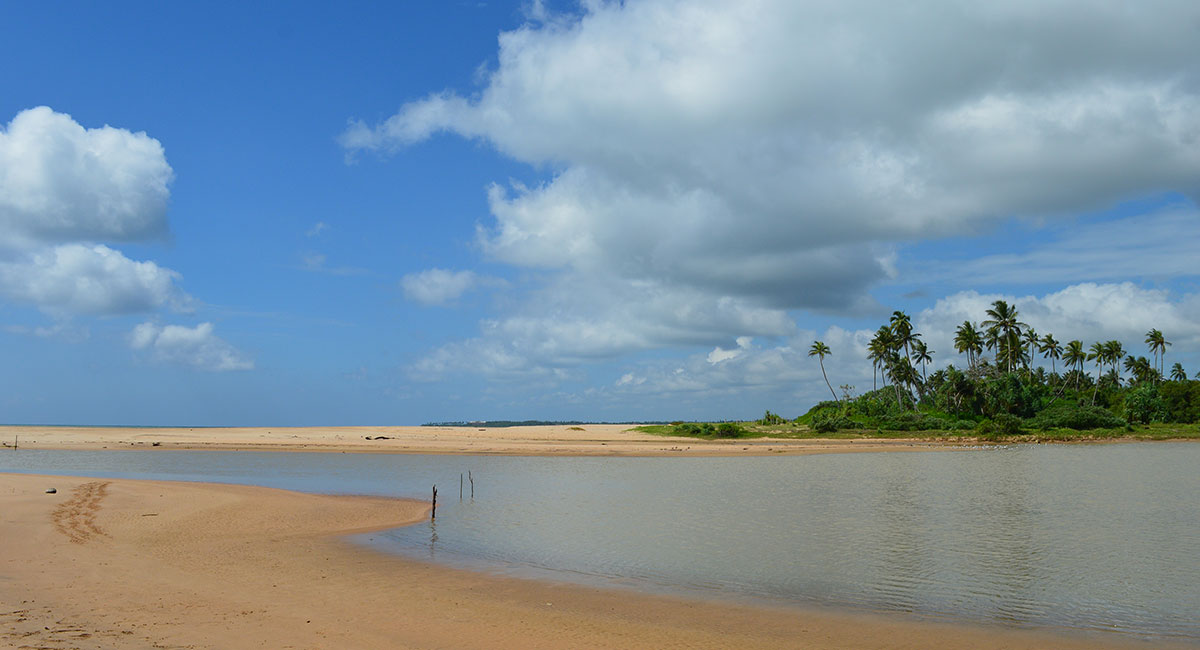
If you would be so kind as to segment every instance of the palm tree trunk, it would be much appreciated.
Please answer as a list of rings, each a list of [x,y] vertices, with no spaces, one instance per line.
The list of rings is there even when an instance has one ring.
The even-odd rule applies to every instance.
[[[822,372],[824,378],[834,398],[834,401],[840,401],[837,396],[829,382],[823,366],[823,359],[819,358],[819,362]]]

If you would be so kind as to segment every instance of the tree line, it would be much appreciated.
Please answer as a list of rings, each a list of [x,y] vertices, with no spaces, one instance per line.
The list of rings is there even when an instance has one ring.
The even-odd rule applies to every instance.
[[[877,329],[867,347],[867,359],[872,365],[872,391],[856,398],[837,396],[822,362],[834,352],[823,341],[814,341],[807,354],[817,358],[833,400],[818,405],[809,413],[827,428],[830,419],[841,428],[860,428],[900,420],[920,427],[924,419],[930,428],[963,428],[999,418],[1009,430],[1045,414],[1042,425],[1073,420],[1076,424],[1168,421],[1193,422],[1200,418],[1200,381],[1190,381],[1182,365],[1176,361],[1167,372],[1167,352],[1172,344],[1157,327],[1146,332],[1144,340],[1149,356],[1129,354],[1120,340],[1085,342],[1077,339],[1062,343],[1051,333],[1041,334],[1022,320],[1016,307],[1002,300],[994,301],[979,323],[965,321],[955,329],[954,350],[965,358],[964,367],[951,366],[929,373],[934,354],[904,311],[894,311],[888,322]],[[1050,364],[1050,370],[1036,363],[1038,355]],[[1091,416],[1079,418],[1081,411]]]

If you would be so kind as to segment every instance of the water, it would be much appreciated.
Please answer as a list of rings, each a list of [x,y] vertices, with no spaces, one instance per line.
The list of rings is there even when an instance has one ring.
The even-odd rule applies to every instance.
[[[28,450],[0,451],[0,470],[243,483],[316,492],[397,495],[427,499],[433,483],[439,486],[438,520],[361,537],[379,548],[438,561],[512,573],[732,598],[755,598],[1031,626],[1049,625],[1200,641],[1200,444],[1148,443],[1098,446],[1027,446],[967,452],[893,453],[741,458],[557,458],[177,451],[76,452]],[[476,498],[458,499],[459,473],[471,470],[476,478]]]

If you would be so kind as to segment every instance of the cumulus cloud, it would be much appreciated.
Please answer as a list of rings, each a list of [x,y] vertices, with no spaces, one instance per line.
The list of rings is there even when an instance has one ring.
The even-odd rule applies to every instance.
[[[785,313],[733,297],[716,297],[700,292],[649,281],[615,282],[602,276],[588,277],[561,276],[525,299],[524,312],[482,322],[479,337],[449,344],[429,354],[416,364],[417,376],[429,378],[460,370],[499,375],[552,374],[560,370],[621,355],[670,346],[718,345],[750,332],[779,337],[795,333],[795,324]]]
[[[831,397],[816,360],[806,354],[813,340],[822,339],[833,351],[823,362],[835,389],[846,383],[859,395],[875,386],[867,346],[874,333],[873,329],[851,330],[834,326],[820,332],[800,330],[776,344],[741,337],[729,348],[719,346],[708,353],[697,352],[678,359],[645,361],[629,369],[604,392],[630,400],[643,395],[658,399],[685,400],[703,409],[707,403],[730,404],[721,397],[733,397],[743,403],[790,413]],[[1021,319],[1041,334],[1051,333],[1062,343],[1077,338],[1089,345],[1092,341],[1115,339],[1124,342],[1127,353],[1148,355],[1143,340],[1148,329],[1159,328],[1172,343],[1170,357],[1188,364],[1200,348],[1200,295],[1172,296],[1168,291],[1142,288],[1130,283],[1081,283],[1042,295],[981,294],[970,290],[939,299],[935,305],[914,315],[914,327],[934,353],[934,362],[928,371],[953,363],[961,368],[966,361],[953,348],[954,329],[966,319],[978,325],[994,300],[1006,300],[1018,308]],[[743,411],[736,415],[746,418],[754,413]],[[1035,361],[1050,367],[1040,356]]]
[[[436,268],[405,275],[401,280],[400,285],[406,297],[410,300],[428,305],[441,305],[452,302],[471,290],[483,287],[498,287],[507,284],[501,279],[477,274],[467,270],[455,271]]]
[[[605,391],[623,401],[646,396],[689,403],[708,414],[695,417],[748,417],[757,409],[768,408],[795,416],[815,402],[832,398],[817,361],[807,353],[812,342],[819,338],[831,348],[832,354],[826,357],[825,366],[831,383],[840,394],[840,386],[847,384],[856,395],[872,388],[871,366],[866,357],[866,346],[873,332],[831,327],[822,332],[800,331],[778,344],[770,344],[745,337],[738,339],[734,350],[717,349],[707,355],[698,352],[676,360],[646,362],[626,373]],[[738,404],[736,412],[729,412],[729,404]],[[717,411],[711,410],[713,404],[720,405]]]
[[[939,366],[958,358],[953,346],[954,329],[966,319],[976,324],[986,319],[985,312],[995,300],[1005,300],[1017,308],[1021,319],[1041,334],[1052,333],[1061,343],[1078,338],[1088,345],[1093,342],[1114,339],[1122,341],[1129,352],[1144,350],[1144,333],[1153,328],[1161,329],[1175,345],[1174,352],[1193,355],[1200,340],[1200,303],[1195,295],[1174,298],[1165,290],[1143,288],[1127,282],[1105,284],[1081,283],[1041,296],[1018,296],[1002,294],[983,294],[973,291],[960,292],[937,301],[934,306],[919,313],[914,319],[917,330],[923,332],[928,345],[940,353],[934,357]]]
[[[390,152],[445,132],[483,141],[512,158],[552,172],[536,186],[494,186],[488,194],[492,219],[479,230],[480,250],[498,262],[560,274],[553,285],[576,296],[597,286],[625,288],[615,296],[600,292],[586,301],[619,312],[624,304],[639,304],[645,285],[690,298],[694,311],[723,303],[745,310],[740,336],[778,336],[774,323],[793,308],[862,313],[874,306],[867,290],[894,272],[896,242],[975,233],[1011,216],[1051,217],[1105,208],[1124,199],[1174,190],[1195,197],[1200,186],[1200,38],[1200,5],[1183,0],[1144,6],[1103,5],[1075,0],[979,4],[817,3],[645,0],[620,3],[587,3],[578,17],[550,16],[541,7],[523,27],[500,35],[498,62],[477,94],[444,91],[410,102],[381,124],[352,123],[341,139],[348,151]],[[539,295],[514,316],[487,323],[479,339],[462,343],[464,350],[493,349],[499,358],[521,358],[540,346],[617,354],[653,342],[711,341],[712,329],[701,318],[690,335],[646,336],[677,322],[669,311],[652,309],[629,314],[633,320],[593,319],[590,311],[546,311],[569,299],[544,301]],[[543,323],[538,333],[557,338],[526,346],[519,334],[496,334],[522,323]]]
[[[161,326],[152,322],[146,322],[136,326],[130,334],[129,342],[133,349],[148,351],[156,361],[179,364],[209,371],[251,370],[254,366],[253,361],[247,359],[230,344],[213,334],[213,324],[205,322],[192,328],[176,325]]]
[[[187,310],[192,299],[175,286],[180,274],[149,261],[141,262],[131,260],[119,252],[102,245],[67,244],[38,250],[12,261],[0,261],[0,292],[14,300],[32,304],[58,317],[76,314],[109,315],[143,312],[166,306],[182,312]]]
[[[128,242],[164,236],[167,231],[166,211],[172,172],[159,142],[145,134],[107,126],[89,129],[75,122],[70,116],[42,106],[20,112],[0,133],[0,295],[16,302],[28,303],[60,319],[79,314],[108,315],[148,311],[165,306],[184,311],[192,300],[176,286],[180,274],[149,261],[136,261],[97,241]]]
[[[0,245],[56,244],[83,240],[125,242],[165,236],[167,229],[166,212],[172,172],[160,143],[144,133],[109,127],[86,129],[68,116],[43,106],[22,111],[0,132]]]

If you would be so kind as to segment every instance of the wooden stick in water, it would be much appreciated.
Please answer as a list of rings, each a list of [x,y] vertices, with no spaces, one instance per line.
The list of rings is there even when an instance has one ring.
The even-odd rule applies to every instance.
[[[431,516],[431,520],[436,518],[437,494],[437,489],[435,484],[432,490],[432,501]]]

